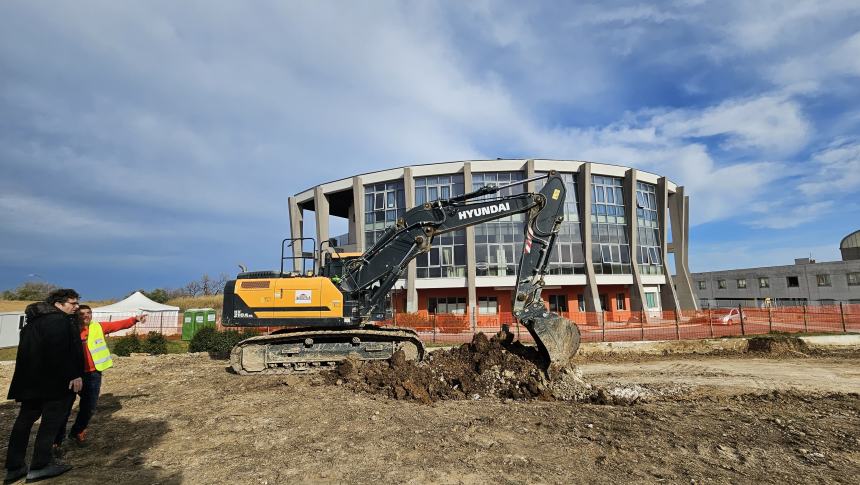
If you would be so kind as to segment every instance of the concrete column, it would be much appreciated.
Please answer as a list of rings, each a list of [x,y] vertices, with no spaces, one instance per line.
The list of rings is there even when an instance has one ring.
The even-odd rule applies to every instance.
[[[330,209],[328,199],[321,186],[316,186],[314,190],[315,217],[316,227],[316,248],[313,249],[314,253],[323,241],[329,240],[329,216]],[[315,272],[319,274],[322,262],[322,253],[315,258]]]
[[[526,178],[531,178],[536,175],[535,168],[535,163],[533,159],[527,160],[524,168],[526,173]],[[526,186],[525,190],[528,192],[535,193],[535,182],[529,182]]]
[[[475,226],[470,226],[465,229],[466,241],[466,252],[467,260],[466,262],[467,278],[468,307],[470,312],[478,307],[476,287],[476,266],[475,235]],[[471,166],[471,162],[465,162],[463,167],[464,183],[464,189],[465,193],[471,192],[473,184]]]
[[[418,309],[418,295],[416,286],[417,266],[417,261],[414,259],[408,263],[406,278],[406,311],[410,313],[415,313]],[[413,174],[411,167],[404,168],[404,185],[406,210],[413,208],[415,204],[415,184]]]
[[[625,209],[627,226],[626,231],[629,243],[633,283],[631,287],[631,310],[635,312],[645,309],[645,294],[641,276],[638,266],[638,218],[636,198],[637,176],[637,172],[634,168],[626,171],[623,183],[623,191],[625,199],[624,204]]]
[[[591,163],[583,163],[577,175],[577,183],[579,194],[579,199],[582,208],[581,231],[583,242],[586,276],[586,284],[584,296],[585,302],[585,310],[588,312],[595,312],[601,309],[597,284],[593,265],[592,244],[591,214],[592,198],[591,181],[592,177],[591,172]]]
[[[668,189],[666,177],[660,177],[657,184],[656,195],[658,207],[658,217],[659,233],[661,248],[661,255],[663,263],[663,271],[666,283],[660,291],[662,308],[670,309],[676,311],[681,309],[674,283],[668,264],[668,239],[669,233],[667,225]]]
[[[289,197],[288,202],[290,221],[290,237],[295,239],[303,237],[303,213],[297,202],[296,197]],[[293,257],[301,257],[302,250],[300,244],[293,245]]]
[[[676,271],[674,282],[680,307],[684,310],[698,310],[698,303],[692,288],[691,278],[689,273],[688,260],[688,240],[689,218],[688,214],[689,204],[688,199],[684,194],[684,188],[680,185],[674,194],[668,194],[668,206],[671,225]]]
[[[350,229],[354,231],[354,240],[357,252],[363,252],[366,250],[365,245],[365,228],[364,185],[360,176],[353,176],[353,207],[355,215],[355,223],[353,228]]]
[[[355,237],[356,217],[355,208],[354,204],[348,207],[348,211],[347,216],[348,222],[347,245],[354,245],[356,242]]]

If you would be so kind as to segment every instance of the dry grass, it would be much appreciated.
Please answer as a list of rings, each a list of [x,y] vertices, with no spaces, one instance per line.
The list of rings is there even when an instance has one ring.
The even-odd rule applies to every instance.
[[[34,303],[31,301],[6,300],[0,300],[0,312],[16,312],[18,311],[23,312],[28,304]],[[107,305],[114,303],[119,300],[100,300],[98,301],[84,301],[84,303],[94,308]]]
[[[27,305],[34,302],[30,301],[6,300],[0,300],[0,312],[15,312],[19,311],[23,312]]]
[[[223,305],[223,295],[209,295],[207,296],[174,298],[166,302],[166,304],[179,307],[181,312],[191,308],[213,308],[217,310],[221,310]]]

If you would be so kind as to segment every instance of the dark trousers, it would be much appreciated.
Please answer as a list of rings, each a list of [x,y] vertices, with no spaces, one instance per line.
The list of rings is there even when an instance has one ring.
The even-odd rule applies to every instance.
[[[95,412],[100,392],[102,377],[102,373],[99,371],[85,373],[82,378],[82,388],[79,394],[80,396],[79,410],[69,434],[78,434],[86,428]],[[61,444],[65,437],[66,425],[70,416],[74,402],[74,396],[69,403],[65,417],[54,441],[57,445]]]
[[[6,469],[13,470],[21,468],[25,463],[25,456],[31,430],[34,423],[41,416],[41,422],[36,436],[30,469],[39,469],[48,465],[52,456],[51,450],[53,441],[58,429],[64,426],[69,404],[74,399],[73,395],[55,400],[31,400],[23,401],[10,435],[6,460]]]

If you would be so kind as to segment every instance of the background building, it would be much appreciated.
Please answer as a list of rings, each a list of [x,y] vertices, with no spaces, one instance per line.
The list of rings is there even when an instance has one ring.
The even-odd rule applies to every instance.
[[[346,218],[349,232],[337,236],[339,246],[348,251],[363,251],[373,244],[385,228],[411,208],[426,201],[460,195],[487,184],[501,185],[557,170],[567,185],[565,220],[552,256],[543,296],[553,310],[570,314],[605,310],[607,319],[626,320],[632,310],[695,309],[697,300],[692,289],[687,260],[688,202],[683,189],[662,176],[626,167],[577,161],[539,160],[490,160],[452,162],[410,166],[358,175],[318,185],[289,198],[292,238],[304,234],[304,221],[313,216],[317,241],[329,239],[330,217]],[[489,315],[510,312],[514,276],[523,241],[524,214],[486,223],[437,237],[430,252],[412,261],[392,300],[397,311]],[[501,195],[540,190],[540,181],[505,189]],[[677,277],[672,277],[666,263],[672,254]]]
[[[702,307],[734,307],[739,305],[760,307],[769,304],[775,306],[818,305],[833,305],[841,302],[856,304],[860,303],[860,256],[857,251],[860,246],[860,230],[844,238],[840,245],[843,261],[820,262],[807,258],[796,259],[794,265],[740,269],[713,272],[693,273],[692,277],[695,291]]]

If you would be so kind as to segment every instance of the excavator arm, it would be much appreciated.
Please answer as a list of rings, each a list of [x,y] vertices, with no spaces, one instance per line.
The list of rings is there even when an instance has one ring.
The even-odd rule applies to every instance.
[[[408,263],[422,253],[429,251],[435,236],[516,214],[526,213],[525,239],[516,277],[516,287],[513,293],[513,314],[529,331],[548,364],[563,365],[576,353],[579,345],[579,332],[575,324],[560,316],[547,310],[541,297],[544,276],[563,217],[563,210],[566,193],[563,181],[554,171],[548,174],[501,186],[485,186],[473,192],[452,198],[433,201],[411,209],[400,219],[383,233],[376,243],[359,258],[352,261],[345,267],[340,286],[356,302],[351,317],[355,324],[382,319],[382,310],[386,296],[407,267]],[[546,178],[546,183],[539,193],[525,193],[486,199],[488,195],[495,194],[508,187]]]

